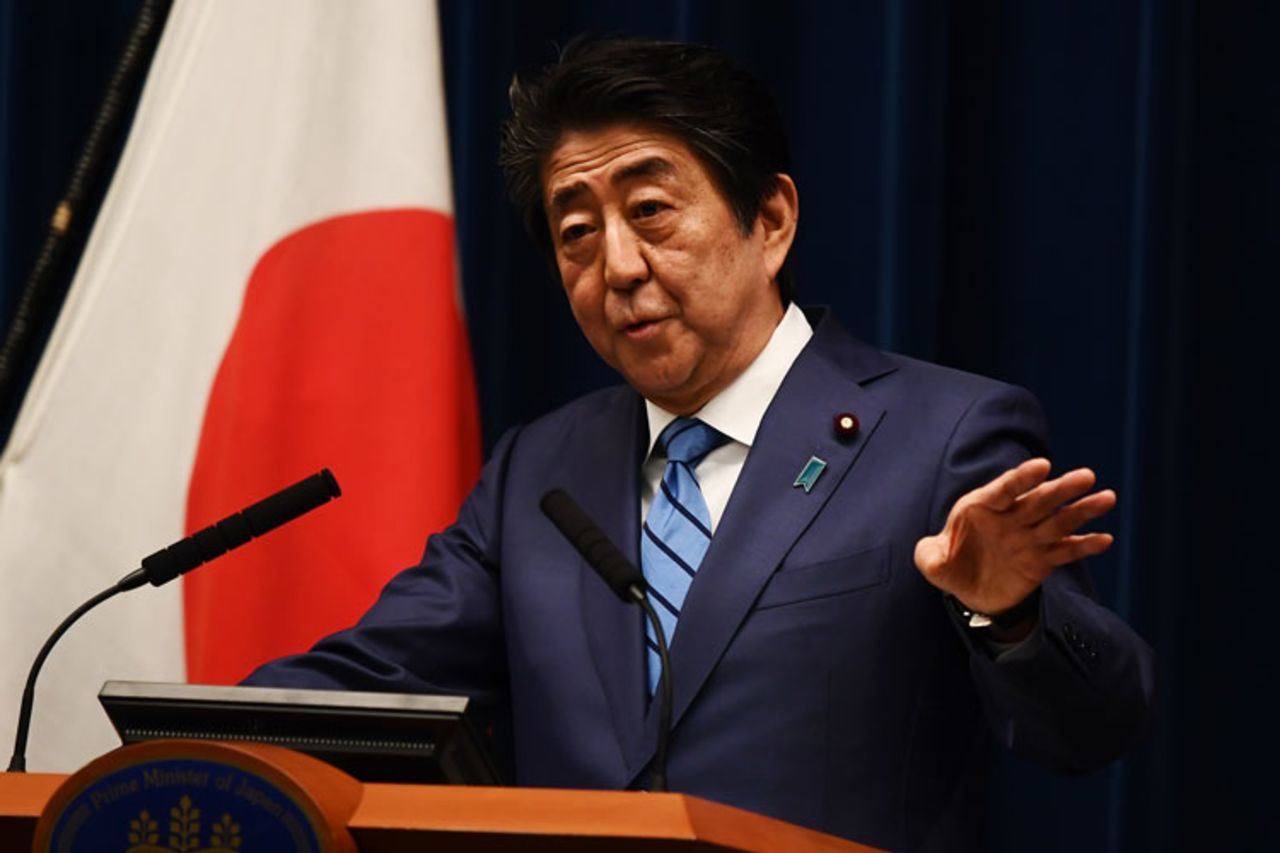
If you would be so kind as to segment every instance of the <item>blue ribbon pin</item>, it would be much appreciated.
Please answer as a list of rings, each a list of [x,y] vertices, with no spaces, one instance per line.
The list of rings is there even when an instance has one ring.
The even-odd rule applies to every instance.
[[[807,495],[811,491],[818,478],[825,469],[827,462],[818,457],[812,455],[794,481],[793,487],[802,487]]]

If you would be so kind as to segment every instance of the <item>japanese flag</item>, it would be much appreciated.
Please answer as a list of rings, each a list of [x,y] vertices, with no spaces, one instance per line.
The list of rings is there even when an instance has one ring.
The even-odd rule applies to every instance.
[[[353,622],[392,573],[417,561],[427,534],[448,524],[479,469],[479,441],[473,378],[453,256],[453,225],[436,9],[423,0],[178,0],[170,13],[125,150],[54,331],[0,463],[0,732],[12,732],[25,671],[45,636],[75,606],[137,566],[143,556],[325,466],[333,469],[344,497],[164,588],[143,588],[106,604],[74,628],[50,658],[39,683],[29,757],[30,769],[68,771],[118,743],[95,699],[106,678],[232,683],[269,658],[304,649],[322,634]]]

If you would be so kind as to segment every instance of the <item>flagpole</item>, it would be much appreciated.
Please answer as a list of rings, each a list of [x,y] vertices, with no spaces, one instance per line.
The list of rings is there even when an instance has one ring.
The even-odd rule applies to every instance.
[[[101,192],[113,170],[128,124],[127,120],[135,105],[173,0],[142,0],[121,54],[72,171],[68,184],[50,219],[43,242],[32,269],[23,286],[0,348],[0,445],[5,443],[50,322],[57,312],[88,234],[94,206],[101,201]]]

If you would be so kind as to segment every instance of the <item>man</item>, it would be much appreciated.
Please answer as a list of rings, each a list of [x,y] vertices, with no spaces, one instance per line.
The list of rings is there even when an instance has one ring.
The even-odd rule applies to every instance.
[[[628,384],[588,396],[502,438],[453,527],[430,539],[422,564],[396,577],[357,626],[320,642],[311,652],[260,668],[249,683],[403,691],[457,691],[475,696],[510,720],[517,782],[530,785],[620,788],[644,784],[657,737],[656,668],[639,612],[617,600],[538,511],[539,496],[557,486],[571,493],[645,572],[669,635],[675,701],[669,773],[671,787],[890,849],[966,849],[978,843],[986,744],[981,717],[1008,747],[1052,767],[1083,771],[1120,755],[1146,725],[1151,688],[1150,650],[1118,618],[1089,599],[1087,578],[1073,561],[1108,548],[1110,536],[1076,531],[1116,502],[1085,470],[1050,479],[1039,406],[1022,390],[875,350],[849,337],[830,316],[791,305],[785,262],[797,228],[798,201],[776,112],[759,84],[704,47],[630,40],[577,42],[536,79],[515,82],[502,153],[514,200],[555,259],[573,313],[589,342]]]

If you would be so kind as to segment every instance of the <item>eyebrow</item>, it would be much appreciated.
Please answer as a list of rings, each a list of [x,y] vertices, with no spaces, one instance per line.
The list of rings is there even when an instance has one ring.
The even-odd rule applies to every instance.
[[[653,156],[624,167],[612,176],[611,183],[615,185],[639,178],[673,175],[675,168],[669,161],[659,156]],[[587,189],[587,185],[580,181],[558,189],[552,194],[550,205],[555,212],[562,212]]]

